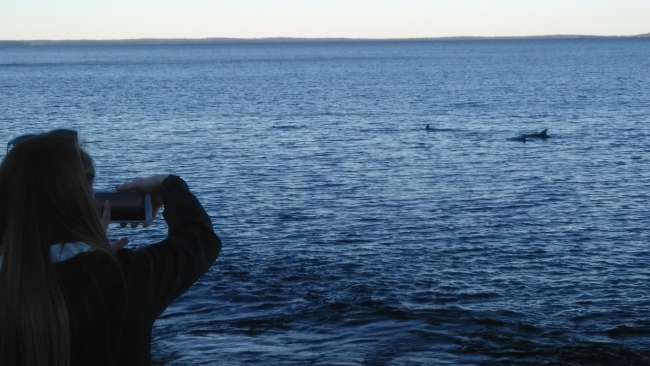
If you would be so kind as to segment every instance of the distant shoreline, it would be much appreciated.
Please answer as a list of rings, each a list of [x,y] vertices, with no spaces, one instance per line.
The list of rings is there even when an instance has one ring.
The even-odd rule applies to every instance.
[[[257,38],[152,38],[126,39],[109,39],[105,40],[93,39],[58,40],[0,40],[0,45],[32,46],[49,45],[152,45],[213,44],[260,43],[264,44],[283,43],[376,43],[399,42],[423,42],[446,41],[480,41],[503,40],[528,40],[593,39],[637,39],[650,38],[650,33],[636,35],[616,36],[582,35],[550,35],[528,36],[472,36],[438,37],[408,38],[305,38],[279,37]]]

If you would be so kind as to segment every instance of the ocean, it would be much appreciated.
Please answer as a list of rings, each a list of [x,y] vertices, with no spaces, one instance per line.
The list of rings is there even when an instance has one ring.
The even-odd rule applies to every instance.
[[[167,172],[183,176],[209,213],[223,242],[223,253],[211,271],[168,309],[154,327],[153,357],[159,365],[650,365],[650,39],[564,39],[550,40],[247,43],[190,45],[70,45],[0,46],[0,144],[20,134],[58,128],[76,128],[97,164],[97,188],[109,188],[133,176]],[[111,237],[129,236],[132,249],[160,240],[167,234],[163,219],[148,229],[111,228]],[[548,129],[548,140],[511,141],[512,136]]]

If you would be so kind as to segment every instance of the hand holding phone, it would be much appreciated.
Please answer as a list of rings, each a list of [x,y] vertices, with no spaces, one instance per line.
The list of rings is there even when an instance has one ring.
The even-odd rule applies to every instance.
[[[95,198],[98,208],[104,208],[107,200],[110,213],[109,222],[115,223],[119,223],[123,226],[130,224],[135,227],[141,224],[145,227],[150,225],[153,220],[162,206],[162,199],[160,196],[161,183],[169,176],[165,174],[137,178],[117,186],[115,191],[101,191],[95,192]]]

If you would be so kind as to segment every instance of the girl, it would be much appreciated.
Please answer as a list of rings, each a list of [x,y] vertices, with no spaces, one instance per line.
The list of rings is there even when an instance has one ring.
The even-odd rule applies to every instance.
[[[92,162],[79,146],[76,131],[56,130],[45,134],[24,136],[14,140],[0,166],[0,365],[59,366],[90,365],[150,365],[150,342],[153,322],[173,300],[183,293],[207,271],[217,258],[221,245],[208,216],[182,179],[172,175],[160,175],[137,179],[120,186],[118,190],[139,190],[151,194],[157,210],[162,204],[169,234],[165,240],[138,250],[111,250],[102,220],[95,205],[88,162]]]

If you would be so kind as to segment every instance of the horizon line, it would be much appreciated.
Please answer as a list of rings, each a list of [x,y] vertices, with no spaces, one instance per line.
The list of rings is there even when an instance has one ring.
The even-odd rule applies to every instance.
[[[473,35],[455,36],[413,37],[380,37],[376,38],[372,37],[285,37],[281,36],[273,37],[208,37],[186,38],[147,37],[129,38],[108,38],[104,39],[92,38],[50,39],[28,39],[24,40],[12,39],[0,39],[0,43],[36,44],[41,43],[150,43],[188,43],[195,42],[199,43],[240,42],[324,42],[331,41],[335,42],[356,41],[422,41],[445,40],[488,40],[529,39],[558,39],[601,38],[650,38],[650,33],[642,33],[644,34],[622,35],[602,35],[580,34],[556,34],[534,35],[492,36],[477,36]]]

